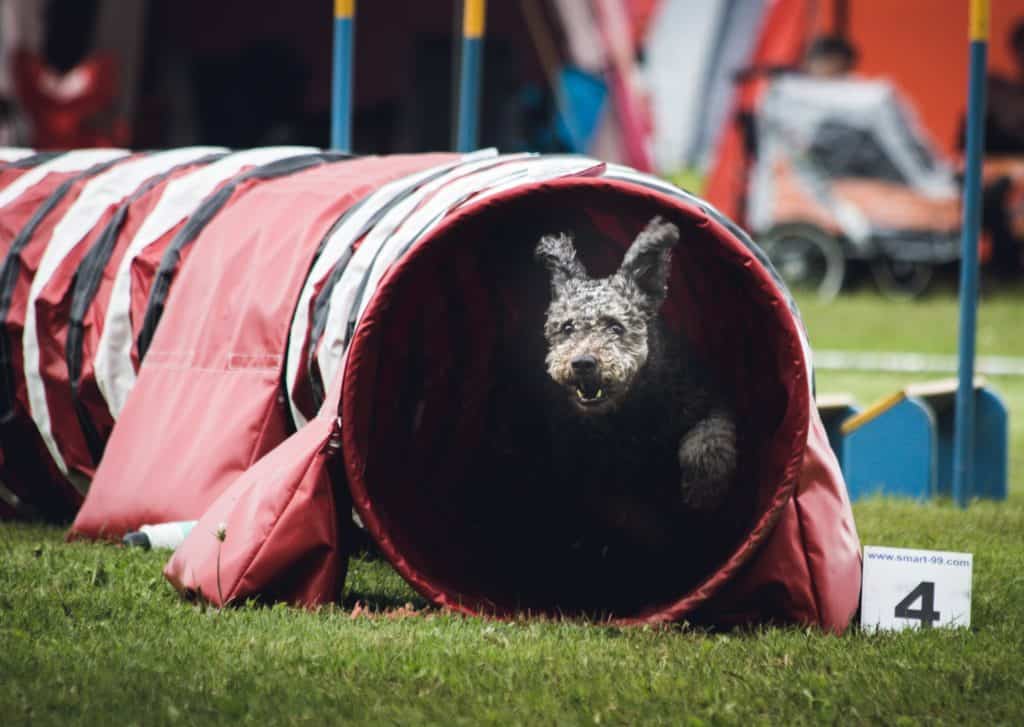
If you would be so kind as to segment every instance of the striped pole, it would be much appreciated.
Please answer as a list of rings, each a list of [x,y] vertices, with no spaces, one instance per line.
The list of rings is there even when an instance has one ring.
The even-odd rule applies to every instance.
[[[984,140],[984,122],[987,45],[989,33],[989,0],[971,0],[969,25],[970,55],[965,180],[963,207],[959,326],[959,385],[956,398],[953,485],[954,500],[959,507],[966,507],[974,484],[971,480],[974,458],[975,412],[974,376],[978,282],[978,243],[981,209],[981,170]]]
[[[355,0],[334,0],[334,35],[331,114],[331,149],[348,153],[351,148],[352,84]]]
[[[456,151],[467,152],[477,149],[484,30],[485,26],[486,0],[464,0],[463,5],[462,43],[459,82],[458,122],[456,144]]]

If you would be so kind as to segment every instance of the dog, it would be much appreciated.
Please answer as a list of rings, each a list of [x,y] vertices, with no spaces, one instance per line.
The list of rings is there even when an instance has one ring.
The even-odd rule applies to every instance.
[[[677,225],[655,216],[634,239],[614,275],[592,279],[578,257],[571,234],[542,235],[533,254],[547,268],[551,297],[543,325],[550,446],[558,476],[582,506],[605,544],[617,537],[634,551],[662,551],[677,541],[680,517],[701,517],[719,509],[731,491],[737,467],[736,427],[731,408],[684,339],[669,332],[658,314],[667,295],[672,251],[680,237]]]

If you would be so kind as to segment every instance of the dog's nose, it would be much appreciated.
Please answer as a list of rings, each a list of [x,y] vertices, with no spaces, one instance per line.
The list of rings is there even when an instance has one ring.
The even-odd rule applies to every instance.
[[[575,374],[580,375],[590,375],[596,372],[597,366],[597,360],[593,356],[587,355],[582,355],[572,359],[571,366]]]

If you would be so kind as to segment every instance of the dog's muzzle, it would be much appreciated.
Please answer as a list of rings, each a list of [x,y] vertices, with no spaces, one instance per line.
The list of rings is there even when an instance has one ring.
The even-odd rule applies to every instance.
[[[600,403],[604,400],[606,395],[601,383],[601,378],[597,360],[593,356],[585,355],[574,358],[571,362],[576,398],[579,403],[586,406]]]

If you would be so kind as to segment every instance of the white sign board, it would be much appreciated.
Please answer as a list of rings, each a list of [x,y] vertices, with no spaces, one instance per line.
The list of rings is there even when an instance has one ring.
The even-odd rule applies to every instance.
[[[970,625],[973,554],[870,546],[865,546],[862,586],[861,627],[867,629],[901,630],[908,627],[927,628],[940,626],[965,627]]]

